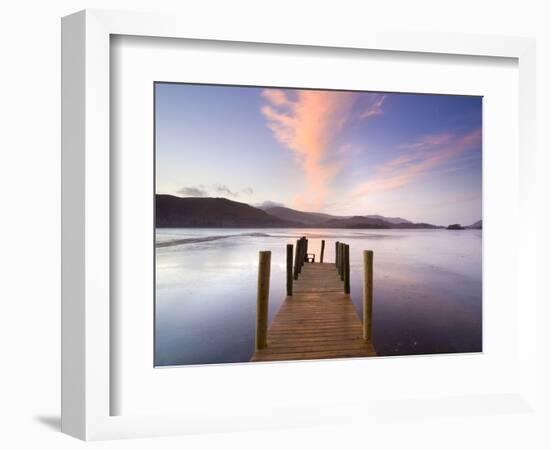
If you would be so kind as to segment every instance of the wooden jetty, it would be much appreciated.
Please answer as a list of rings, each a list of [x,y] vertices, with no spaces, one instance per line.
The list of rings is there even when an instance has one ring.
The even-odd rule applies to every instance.
[[[371,339],[372,291],[372,252],[364,251],[363,322],[359,317],[351,300],[350,293],[350,285],[349,246],[339,242],[335,245],[336,259],[334,263],[312,262],[311,254],[307,254],[307,239],[301,238],[296,245],[296,252],[293,259],[293,245],[287,245],[287,296],[268,330],[267,319],[269,292],[270,252],[260,252],[260,260],[258,282],[258,296],[256,334],[256,349],[250,361],[276,361],[376,356],[376,352]],[[325,246],[323,240],[321,247],[323,255]]]

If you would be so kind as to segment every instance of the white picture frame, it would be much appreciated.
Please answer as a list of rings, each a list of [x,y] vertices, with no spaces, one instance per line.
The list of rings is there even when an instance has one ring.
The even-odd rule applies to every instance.
[[[88,10],[65,17],[62,23],[62,147],[62,430],[66,433],[87,440],[155,436],[214,431],[253,429],[277,426],[323,423],[352,416],[373,417],[378,413],[387,414],[389,406],[384,404],[344,403],[332,406],[330,413],[305,415],[317,409],[316,405],[306,405],[301,409],[280,406],[269,410],[234,413],[232,406],[220,404],[217,412],[189,414],[112,415],[110,365],[117,356],[111,347],[110,295],[111,291],[110,267],[111,247],[110,181],[114,175],[110,168],[110,35],[119,35],[208,40],[263,44],[280,44],[339,49],[364,49],[385,51],[512,58],[518,61],[519,85],[519,156],[518,210],[522,219],[513,238],[518,260],[517,289],[524,295],[518,305],[517,326],[520,368],[515,390],[488,397],[481,394],[468,396],[458,402],[452,398],[435,399],[441,411],[459,410],[461,414],[492,413],[504,405],[517,412],[533,411],[536,406],[536,302],[535,281],[536,235],[530,231],[535,228],[534,180],[535,164],[535,44],[533,39],[431,33],[417,34],[379,31],[311,34],[299,29],[266,28],[254,23],[236,27],[229,23],[219,23],[214,27],[207,27],[184,16]],[[403,398],[405,407],[412,411],[420,406]],[[270,370],[264,365],[263,375]]]

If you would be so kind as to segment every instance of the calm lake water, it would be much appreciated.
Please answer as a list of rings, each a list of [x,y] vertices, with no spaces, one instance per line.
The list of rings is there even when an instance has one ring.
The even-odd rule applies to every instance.
[[[156,366],[240,362],[249,361],[254,349],[257,267],[259,250],[272,250],[272,257],[269,316],[272,321],[285,296],[286,262],[286,243],[294,243],[301,235],[309,238],[308,251],[319,255],[321,238],[326,240],[325,261],[334,261],[334,244],[338,239],[350,245],[351,293],[358,314],[362,318],[362,250],[374,250],[373,340],[378,354],[382,356],[466,352],[480,352],[482,348],[482,247],[481,230],[448,231],[442,230],[259,229],[156,229],[156,317],[155,362]],[[184,240],[177,245],[168,245],[177,240]]]

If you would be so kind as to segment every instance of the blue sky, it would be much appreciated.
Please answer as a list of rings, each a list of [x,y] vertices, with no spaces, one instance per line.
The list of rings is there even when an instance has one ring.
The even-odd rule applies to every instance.
[[[469,224],[481,219],[482,139],[482,97],[311,90],[158,83],[155,87],[156,135],[156,192],[184,196],[202,196],[223,197],[254,205],[269,201],[297,209],[343,215],[379,214],[444,225],[451,223]]]

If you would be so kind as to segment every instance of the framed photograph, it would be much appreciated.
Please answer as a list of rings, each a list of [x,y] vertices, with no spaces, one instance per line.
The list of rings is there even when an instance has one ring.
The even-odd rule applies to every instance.
[[[155,140],[155,366],[162,366],[357,357],[482,352],[482,96],[475,96],[156,82],[154,86]]]
[[[299,30],[260,30],[253,25],[209,31],[187,18],[150,14],[85,11],[63,18],[63,237],[62,429],[68,434],[88,440],[333,423],[392,416],[426,409],[469,415],[490,414],[503,406],[519,414],[530,410],[536,395],[536,355],[528,349],[535,347],[536,295],[534,291],[535,237],[527,231],[535,221],[530,195],[534,156],[534,42],[530,39],[438,34],[403,34],[374,31],[360,35],[306,34]],[[358,389],[366,380],[377,389]]]

